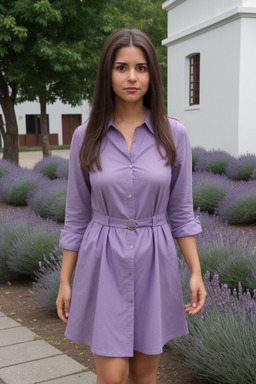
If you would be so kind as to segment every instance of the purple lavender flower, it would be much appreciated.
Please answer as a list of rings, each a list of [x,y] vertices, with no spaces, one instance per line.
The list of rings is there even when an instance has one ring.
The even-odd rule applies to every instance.
[[[197,236],[197,245],[203,274],[208,270],[212,276],[216,273],[218,273],[222,283],[227,283],[232,288],[236,287],[238,281],[240,280],[244,287],[252,289],[256,286],[256,281],[255,274],[253,274],[253,266],[255,263],[255,255],[256,251],[255,246],[255,235],[253,232],[249,233],[236,229],[230,227],[226,224],[219,223],[216,219],[209,228],[204,228],[203,232]]]
[[[226,175],[230,178],[234,180],[249,180],[253,171],[256,166],[256,156],[251,154],[246,154],[248,155],[243,155],[238,158],[233,159],[230,163],[226,170]]]
[[[35,171],[16,167],[12,171],[7,173],[1,178],[0,191],[0,200],[11,204],[18,205],[26,205],[26,198],[30,190],[39,185],[43,184],[45,178],[39,173]]]
[[[220,175],[209,172],[193,172],[193,198],[194,208],[200,207],[200,210],[203,211],[214,212],[215,207],[216,207],[218,202],[223,199],[227,192],[231,184],[227,177],[224,175]]]
[[[0,160],[0,178],[5,174],[10,172],[17,168],[17,166],[13,163],[7,160],[1,159]]]
[[[250,178],[254,180],[256,180],[256,167],[255,167],[252,172]]]
[[[35,281],[33,284],[33,291],[35,294],[36,301],[46,309],[49,310],[56,310],[56,300],[59,286],[62,254],[62,249],[56,247],[51,253],[48,258],[45,258],[45,261],[40,263],[39,269],[35,273]]]
[[[214,151],[209,151],[201,153],[198,161],[195,166],[195,171],[207,171],[220,174],[225,173],[225,171],[231,161],[232,161],[233,157],[228,153],[224,151],[216,150],[212,150]]]
[[[228,223],[233,224],[243,224],[248,225],[256,223],[256,180],[251,180],[247,182],[242,181],[235,184],[229,189],[224,199],[219,202],[217,207],[215,213],[219,215],[222,219],[227,220]]]
[[[206,152],[207,151],[203,148],[198,146],[199,147],[193,147],[192,150],[192,168],[193,172],[195,170],[195,166],[199,159],[202,154]]]
[[[64,162],[65,164],[66,160],[59,156],[49,156],[51,157],[46,157],[41,160],[36,164],[35,163],[34,170],[35,170],[41,173],[51,179],[57,178],[56,177],[56,171],[59,166]]]
[[[67,179],[57,179],[55,180],[46,180],[43,185],[38,188],[33,189],[29,194],[27,200],[27,204],[38,214],[42,217],[48,217],[59,222],[63,222],[65,217],[66,194],[67,192]]]
[[[5,212],[3,220],[0,220],[0,240],[1,244],[0,249],[0,280],[4,280],[8,279],[8,276],[11,272],[17,276],[26,275],[32,275],[34,271],[38,268],[38,263],[43,260],[43,255],[49,253],[59,241],[60,227],[48,220],[43,220],[32,212],[28,210],[24,211],[17,209],[9,209],[7,213]]]
[[[55,174],[57,178],[63,178],[68,179],[69,167],[69,161],[67,159],[63,159],[63,160],[60,164],[56,170]]]

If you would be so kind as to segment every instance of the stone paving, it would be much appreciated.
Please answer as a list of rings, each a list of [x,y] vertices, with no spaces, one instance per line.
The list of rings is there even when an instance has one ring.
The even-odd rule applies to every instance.
[[[0,384],[85,384],[96,384],[96,375],[88,370],[87,368],[64,354],[53,346],[42,340],[33,332],[22,326],[17,322],[0,312]]]

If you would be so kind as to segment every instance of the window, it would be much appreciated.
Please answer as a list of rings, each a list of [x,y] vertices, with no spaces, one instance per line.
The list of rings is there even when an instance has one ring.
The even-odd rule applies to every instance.
[[[26,115],[26,134],[29,135],[35,135],[35,144],[38,145],[40,141],[39,136],[41,134],[40,115]],[[47,128],[49,134],[49,115],[47,115]]]
[[[190,69],[189,88],[189,105],[198,105],[200,101],[200,54],[196,54],[192,56],[190,56]]]

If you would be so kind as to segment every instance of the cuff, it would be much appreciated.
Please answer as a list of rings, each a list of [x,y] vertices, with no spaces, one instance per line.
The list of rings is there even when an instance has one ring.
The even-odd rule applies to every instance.
[[[184,237],[189,236],[193,236],[198,234],[202,232],[202,229],[201,224],[199,219],[199,215],[192,220],[192,221],[172,230],[172,234],[174,238]]]
[[[78,252],[83,238],[83,235],[78,234],[62,229],[64,230],[61,230],[59,245],[59,247],[65,249]]]

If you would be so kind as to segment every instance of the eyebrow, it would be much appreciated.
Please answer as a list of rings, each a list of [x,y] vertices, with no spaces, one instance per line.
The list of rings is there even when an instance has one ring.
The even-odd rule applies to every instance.
[[[127,63],[123,62],[116,62],[114,63],[115,65],[118,64],[123,65],[127,65]],[[138,63],[135,65],[149,65],[145,62],[141,62],[143,63]]]

